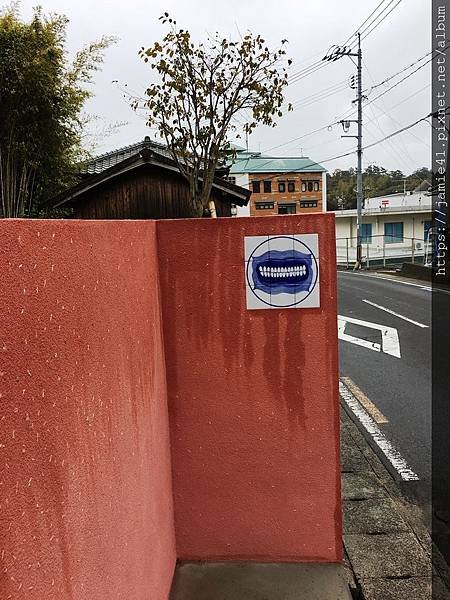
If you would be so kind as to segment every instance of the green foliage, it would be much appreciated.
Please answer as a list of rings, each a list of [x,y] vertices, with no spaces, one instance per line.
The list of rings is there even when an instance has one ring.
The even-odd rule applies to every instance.
[[[112,38],[105,37],[78,52],[72,63],[68,62],[65,48],[67,17],[57,15],[45,17],[40,8],[35,9],[31,23],[25,23],[20,20],[17,8],[13,6],[0,13],[0,151],[0,174],[1,214],[5,217],[38,216],[43,214],[39,211],[39,204],[50,198],[64,187],[71,183],[74,172],[74,165],[83,158],[81,139],[86,119],[82,112],[85,102],[91,95],[88,85],[92,83],[92,77],[103,61],[103,51],[113,42]]]
[[[424,181],[431,181],[431,173],[429,169],[425,167],[418,169],[406,177],[400,170],[388,171],[385,168],[374,165],[369,165],[363,173],[363,181],[364,197],[368,198],[403,192],[403,190],[412,191]],[[332,174],[327,176],[327,186],[328,206],[330,210],[347,209],[356,208],[356,170],[352,168],[345,170],[336,169]]]
[[[157,72],[159,81],[147,87],[144,105],[148,111],[148,125],[156,129],[169,148],[182,174],[189,181],[194,215],[201,215],[208,204],[214,173],[218,165],[230,154],[229,136],[232,131],[235,137],[251,133],[257,125],[275,126],[277,118],[282,117],[283,91],[287,84],[287,72],[282,64],[285,60],[285,39],[278,50],[270,50],[261,36],[248,33],[238,43],[222,37],[217,33],[208,38],[206,43],[194,44],[189,32],[176,26],[176,22],[166,12],[161,18],[162,24],[169,24],[169,30],[161,42],[156,42],[146,50],[143,46],[138,54]],[[138,98],[131,103],[136,110],[142,103]],[[246,120],[241,126],[237,119],[238,114]]]

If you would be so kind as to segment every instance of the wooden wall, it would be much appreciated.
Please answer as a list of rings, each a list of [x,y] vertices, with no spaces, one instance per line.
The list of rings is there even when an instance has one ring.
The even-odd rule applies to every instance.
[[[181,176],[166,170],[159,169],[149,166],[144,166],[118,176],[97,186],[93,190],[89,190],[79,197],[75,205],[75,218],[88,219],[160,219],[192,217],[191,207],[188,184]],[[211,195],[215,202],[218,216],[231,216],[231,208],[230,203],[226,201],[221,192],[217,190]]]

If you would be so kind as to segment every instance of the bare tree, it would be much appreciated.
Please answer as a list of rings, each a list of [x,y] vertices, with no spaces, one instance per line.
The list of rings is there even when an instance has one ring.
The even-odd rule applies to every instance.
[[[166,13],[159,19],[170,27],[162,42],[156,42],[146,50],[143,46],[138,54],[159,74],[159,82],[149,86],[144,100],[135,98],[131,103],[135,109],[145,107],[148,112],[148,125],[156,130],[167,145],[181,173],[189,183],[193,214],[201,217],[207,207],[215,217],[215,206],[210,200],[210,194],[216,169],[230,154],[229,136],[232,131],[236,137],[250,134],[258,124],[275,126],[277,117],[281,117],[288,74],[284,65],[290,65],[292,61],[286,60],[285,39],[281,43],[281,48],[270,50],[261,36],[248,33],[238,43],[221,37],[217,34],[208,37],[206,44],[193,42],[188,31],[177,28],[176,22]],[[246,120],[241,125],[238,120],[239,115]]]

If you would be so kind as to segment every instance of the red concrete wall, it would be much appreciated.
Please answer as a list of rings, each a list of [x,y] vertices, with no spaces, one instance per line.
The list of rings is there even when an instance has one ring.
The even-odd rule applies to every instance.
[[[334,214],[300,216],[158,222],[160,268],[171,434],[177,556],[182,559],[242,559],[266,561],[338,561],[342,559],[339,454],[337,325]],[[317,233],[319,237],[321,307],[317,309],[246,310],[244,275],[244,235]]]
[[[174,567],[175,555],[165,377],[159,301],[154,222],[1,221],[0,272],[0,310],[2,314],[0,384],[0,597],[4,600],[24,597],[30,600],[166,600]]]

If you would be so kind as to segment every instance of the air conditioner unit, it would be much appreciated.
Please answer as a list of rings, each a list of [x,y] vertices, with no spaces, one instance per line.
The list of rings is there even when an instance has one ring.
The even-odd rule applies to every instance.
[[[421,250],[422,248],[422,243],[420,242],[416,242],[415,245],[415,249],[417,250]]]

